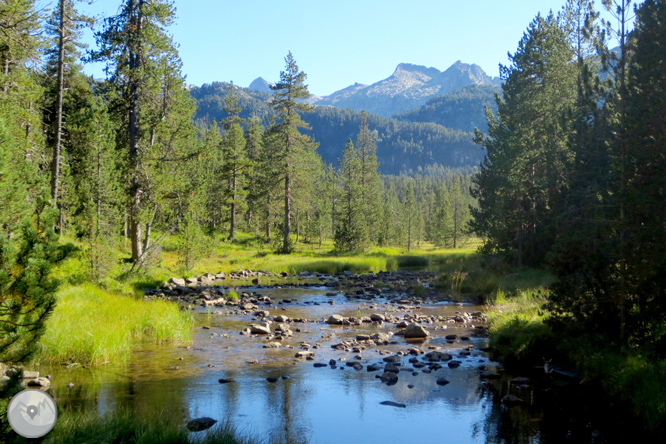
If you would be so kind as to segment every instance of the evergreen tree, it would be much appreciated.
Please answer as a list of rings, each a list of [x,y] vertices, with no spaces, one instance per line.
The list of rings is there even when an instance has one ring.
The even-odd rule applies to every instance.
[[[362,164],[358,150],[354,146],[350,139],[343,152],[343,156],[339,171],[341,187],[340,199],[336,209],[338,210],[337,223],[335,234],[335,246],[337,250],[347,252],[356,252],[363,251],[366,239],[365,224],[363,209],[364,200],[362,194]]]
[[[357,136],[357,142],[356,147],[360,164],[361,171],[360,176],[360,191],[362,202],[361,212],[364,219],[365,235],[369,241],[376,242],[377,238],[377,225],[379,217],[381,190],[381,179],[378,171],[379,165],[376,152],[376,144],[368,126],[367,113],[363,112],[361,116],[361,122]]]
[[[416,213],[417,206],[415,201],[414,188],[412,181],[410,181],[407,188],[403,204],[403,215],[406,227],[407,243],[407,250],[411,251],[414,230],[418,216]]]
[[[174,8],[171,3],[161,0],[125,0],[122,5],[118,15],[105,19],[105,29],[96,36],[101,49],[92,55],[93,60],[107,62],[107,72],[112,74],[110,81],[115,91],[115,99],[111,105],[118,125],[117,141],[120,151],[125,152],[124,167],[124,181],[127,185],[126,191],[129,232],[132,248],[132,262],[136,265],[143,263],[145,253],[150,245],[151,228],[161,204],[178,173],[177,161],[192,157],[192,144],[188,143],[194,136],[194,128],[191,121],[194,110],[193,102],[184,86],[184,79],[181,73],[181,63],[174,45],[165,29],[174,22]],[[145,233],[142,237],[142,224],[145,224]]]
[[[315,149],[316,145],[311,138],[300,133],[298,128],[308,128],[306,123],[302,120],[299,113],[312,111],[312,107],[303,101],[311,96],[304,82],[307,75],[299,69],[293,56],[290,51],[285,59],[286,66],[280,75],[280,81],[271,87],[274,93],[271,104],[277,115],[278,120],[275,125],[270,128],[274,152],[274,158],[279,162],[276,166],[278,177],[284,186],[284,220],[282,228],[282,242],[279,251],[283,253],[290,253],[292,249],[290,236],[292,219],[292,204],[294,190],[302,183],[307,181],[307,172],[316,161]]]
[[[503,99],[498,98],[498,118],[489,113],[489,136],[485,137],[477,130],[476,141],[487,149],[487,155],[474,182],[474,195],[479,201],[479,208],[474,210],[473,230],[485,238],[484,251],[491,253],[503,253],[514,258],[519,263],[541,261],[552,243],[549,227],[554,216],[551,211],[553,200],[565,182],[564,172],[570,157],[561,117],[571,104],[575,91],[575,65],[571,64],[573,53],[565,34],[552,13],[547,17],[537,16],[521,40],[517,52],[511,56],[513,65],[501,68],[502,77],[506,80],[502,87]]]
[[[230,227],[229,228],[229,240],[233,242],[236,228],[236,221],[238,212],[243,210],[246,205],[245,198],[247,196],[246,179],[250,172],[251,162],[247,157],[245,151],[246,142],[244,137],[243,130],[239,123],[233,123],[226,131],[222,139],[222,151],[224,162],[221,172],[220,180],[226,183],[226,188],[224,194],[224,204],[228,207]]]

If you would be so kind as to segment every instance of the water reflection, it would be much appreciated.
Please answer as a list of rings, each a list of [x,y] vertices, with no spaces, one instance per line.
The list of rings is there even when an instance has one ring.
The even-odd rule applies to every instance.
[[[268,442],[352,443],[414,441],[437,441],[461,443],[522,443],[557,442],[542,438],[544,410],[532,392],[520,394],[529,404],[509,410],[498,401],[512,390],[507,379],[486,384],[481,384],[479,365],[488,365],[487,358],[478,349],[485,346],[485,339],[472,337],[470,341],[448,344],[444,338],[445,334],[474,335],[472,327],[432,330],[433,338],[421,344],[421,348],[440,347],[455,355],[465,346],[474,346],[471,356],[456,356],[462,363],[459,368],[442,367],[428,374],[408,362],[409,356],[403,357],[397,384],[388,387],[375,377],[381,372],[368,372],[365,367],[373,363],[385,364],[379,351],[404,351],[413,346],[400,337],[395,337],[396,343],[362,351],[363,370],[358,371],[344,364],[356,355],[331,349],[331,344],[360,334],[395,331],[394,325],[365,325],[358,327],[329,326],[318,321],[291,325],[302,330],[293,338],[285,339],[279,349],[264,349],[265,340],[237,334],[251,321],[251,316],[232,316],[226,313],[208,315],[199,309],[193,345],[189,348],[144,346],[135,353],[128,365],[109,365],[86,369],[52,368],[53,384],[51,391],[60,408],[95,411],[101,414],[121,406],[129,408],[141,417],[165,416],[180,424],[194,417],[209,416],[223,423],[229,421],[240,431]],[[347,301],[342,295],[328,297],[324,288],[263,290],[277,299],[288,297],[297,301],[270,310],[294,318],[322,319],[332,313],[367,314],[389,310],[383,304]],[[318,362],[339,361],[337,368],[315,368],[312,363],[293,358],[302,341],[321,346],[315,350]],[[459,310],[476,311],[483,308],[471,306],[438,305],[427,309],[431,314],[448,316]],[[405,404],[406,408],[381,405],[382,400]],[[450,383],[444,386],[436,385],[437,378],[446,378]],[[256,359],[260,365],[246,364],[247,359]],[[279,377],[278,382],[267,382],[269,376]],[[234,381],[226,384],[217,383],[220,378]],[[336,306],[326,304],[327,300],[335,300]],[[323,334],[336,333],[331,339]]]

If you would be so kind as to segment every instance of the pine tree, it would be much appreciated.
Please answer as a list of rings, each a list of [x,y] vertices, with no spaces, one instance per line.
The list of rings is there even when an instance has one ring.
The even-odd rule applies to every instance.
[[[193,100],[185,89],[181,63],[174,44],[165,29],[174,22],[174,7],[170,2],[159,0],[125,0],[122,5],[118,15],[105,19],[105,29],[96,36],[101,49],[92,55],[92,60],[108,62],[107,72],[112,74],[110,81],[115,90],[115,99],[112,104],[118,124],[117,140],[121,151],[125,152],[125,177],[130,238],[132,247],[132,262],[136,265],[142,264],[150,244],[151,228],[161,204],[179,171],[177,161],[186,159],[193,154],[191,140],[194,136],[194,128],[191,120],[194,110]],[[142,224],[145,224],[145,235],[142,236]]]
[[[292,249],[292,243],[290,238],[292,218],[292,204],[294,190],[299,187],[299,182],[307,182],[307,172],[316,161],[316,145],[311,138],[299,132],[299,128],[308,128],[306,123],[302,120],[299,113],[312,111],[312,107],[303,100],[311,96],[304,82],[307,75],[299,69],[293,56],[290,51],[285,59],[286,66],[280,75],[280,81],[271,87],[274,93],[271,105],[277,115],[278,120],[275,125],[270,128],[271,133],[271,139],[274,149],[274,158],[279,162],[276,166],[278,177],[284,186],[284,220],[282,228],[282,243],[279,251],[283,253],[290,253]]]
[[[563,31],[552,13],[547,18],[537,16],[521,40],[517,52],[511,56],[513,65],[501,68],[502,77],[507,81],[502,85],[503,99],[497,98],[498,114],[496,119],[489,111],[489,136],[485,137],[477,130],[476,141],[487,149],[487,155],[474,182],[474,195],[479,201],[479,208],[474,210],[473,230],[485,238],[484,250],[489,253],[503,253],[514,258],[519,265],[525,261],[536,263],[542,261],[552,242],[549,226],[553,223],[552,202],[565,183],[565,171],[570,158],[562,123],[562,116],[575,96],[575,65],[571,64],[573,52]]]
[[[338,213],[336,218],[337,224],[335,235],[335,246],[337,250],[345,252],[358,252],[364,250],[366,238],[364,214],[363,215],[362,179],[363,170],[359,153],[350,139],[343,152],[343,156],[339,170],[341,189],[339,203],[336,209]]]
[[[360,177],[360,190],[362,201],[362,206],[361,211],[364,218],[364,225],[366,232],[366,236],[369,241],[376,242],[377,238],[377,224],[380,210],[381,184],[381,179],[378,171],[379,165],[376,152],[376,143],[369,129],[367,119],[367,113],[363,112],[361,116],[361,122],[357,136],[356,148],[358,152],[361,170]]]
[[[57,50],[47,51],[47,82],[54,77],[56,83],[52,85],[54,101],[53,106],[52,144],[53,152],[51,163],[51,195],[54,207],[58,206],[59,183],[61,178],[61,153],[63,134],[64,117],[63,112],[65,93],[68,88],[67,78],[71,70],[75,75],[80,70],[75,61],[80,55],[78,50],[84,46],[79,43],[82,28],[92,23],[92,19],[79,14],[75,7],[77,0],[59,0],[57,10],[48,22],[47,27],[57,43]]]
[[[411,251],[414,230],[418,216],[416,213],[417,208],[415,199],[413,182],[411,180],[408,184],[403,204],[403,217],[405,221],[407,240],[407,250]]]

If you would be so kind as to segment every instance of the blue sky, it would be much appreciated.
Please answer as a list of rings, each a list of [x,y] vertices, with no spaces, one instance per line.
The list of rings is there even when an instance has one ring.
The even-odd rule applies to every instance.
[[[250,0],[223,1],[217,0],[175,0],[177,11],[177,24],[170,29],[179,48],[188,84],[199,85],[216,81],[232,81],[239,86],[248,86],[251,81],[260,76],[274,83],[284,67],[284,58],[291,49],[301,69],[308,74],[307,83],[312,94],[326,95],[357,82],[369,84],[388,77],[399,63],[413,63],[443,70],[458,60],[479,65],[490,75],[497,76],[499,63],[508,64],[507,52],[514,52],[523,33],[537,13],[560,10],[565,0],[327,0],[284,0],[280,1]],[[96,0],[92,5],[80,4],[79,8],[93,15],[114,15],[117,11],[121,0]],[[100,66],[88,66],[86,72],[97,77],[103,76]],[[87,41],[94,46],[92,36],[88,33]],[[597,0],[597,8],[601,8],[601,1]]]

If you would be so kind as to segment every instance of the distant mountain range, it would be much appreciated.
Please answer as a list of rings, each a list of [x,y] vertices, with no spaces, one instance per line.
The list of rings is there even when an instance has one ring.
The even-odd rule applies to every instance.
[[[365,111],[384,117],[390,117],[396,114],[417,108],[425,104],[431,98],[447,94],[455,90],[472,85],[481,85],[500,86],[500,78],[488,76],[478,65],[464,63],[458,61],[442,72],[435,68],[403,63],[398,65],[392,75],[371,85],[355,84],[342,89],[328,96],[311,98],[310,103],[317,105],[326,105],[341,108],[348,108],[358,111]],[[258,77],[248,88],[259,91],[267,92],[269,83]]]
[[[315,105],[314,112],[302,116],[312,129],[305,131],[320,144],[318,151],[324,161],[336,165],[346,143],[349,139],[355,140],[361,120],[361,111],[368,111],[368,124],[377,144],[377,151],[381,172],[395,174],[435,165],[451,168],[464,168],[477,166],[484,157],[484,150],[473,143],[473,131],[475,127],[486,130],[485,105],[496,111],[494,94],[501,91],[499,79],[487,76],[479,66],[458,61],[445,71],[411,64],[400,64],[390,77],[370,85],[355,84],[324,97],[311,96],[309,102]],[[197,118],[208,121],[225,119],[224,99],[230,88],[229,83],[215,82],[190,89],[190,94],[198,101]],[[243,119],[254,115],[263,120],[274,112],[268,104],[272,97],[271,84],[261,77],[254,80],[248,88],[236,88]]]

